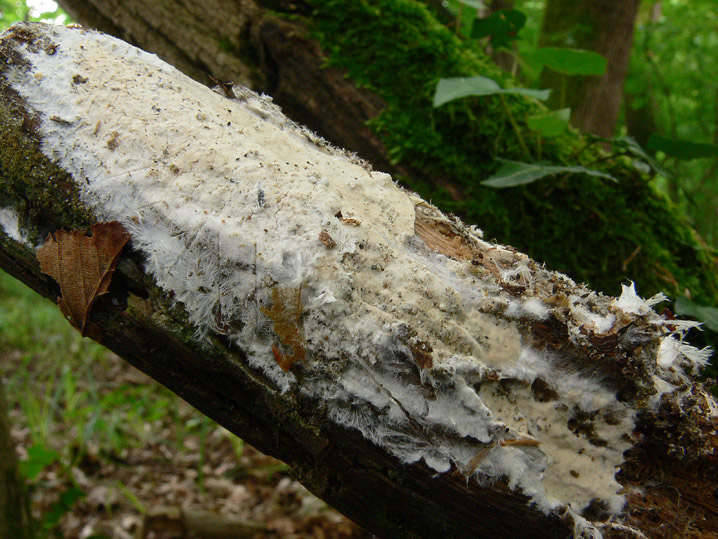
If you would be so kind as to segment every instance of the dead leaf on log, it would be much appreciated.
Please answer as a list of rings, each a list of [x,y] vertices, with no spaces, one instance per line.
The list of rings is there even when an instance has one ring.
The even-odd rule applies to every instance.
[[[58,304],[62,313],[82,335],[97,339],[100,335],[98,327],[88,320],[88,314],[98,296],[107,293],[112,275],[115,269],[119,254],[129,239],[129,235],[118,221],[91,225],[91,237],[84,231],[70,231],[60,230],[48,236],[44,245],[38,250],[37,257],[40,263],[42,272],[52,277],[60,285],[61,295],[58,299]]]
[[[282,345],[293,348],[291,354],[283,354],[276,344],[271,347],[275,359],[282,369],[288,371],[295,362],[306,359],[306,342],[304,338],[301,318],[303,310],[301,299],[302,286],[298,288],[277,286],[272,289],[272,308],[260,307],[261,311],[273,321],[275,331],[279,338]]]

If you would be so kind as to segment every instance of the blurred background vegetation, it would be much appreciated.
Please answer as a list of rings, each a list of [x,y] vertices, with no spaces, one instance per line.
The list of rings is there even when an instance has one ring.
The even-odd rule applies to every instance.
[[[718,146],[718,80],[715,76],[718,53],[718,3],[712,0],[677,0],[643,1],[639,6],[629,67],[624,90],[624,100],[615,136],[633,136],[644,148],[651,134],[657,133],[670,138]],[[688,217],[696,230],[714,248],[718,247],[718,153],[706,158],[676,159],[657,151],[657,158],[675,174],[673,178],[657,177],[657,185]],[[526,24],[513,48],[521,71],[518,78],[531,88],[539,79],[541,65],[533,60],[540,32],[544,2],[537,0],[516,0],[515,7],[526,14]]]
[[[62,317],[56,307],[0,272],[0,378],[6,380],[15,437],[20,440],[23,473],[35,492],[34,512],[46,536],[131,537],[131,523],[121,524],[122,511],[129,507],[142,514],[153,494],[139,488],[132,490],[133,475],[116,475],[118,466],[131,467],[140,448],[154,447],[160,456],[148,457],[147,466],[175,464],[184,458],[184,469],[180,471],[188,481],[179,486],[196,489],[201,496],[193,501],[206,503],[218,494],[211,491],[200,501],[206,478],[219,468],[221,478],[246,477],[253,470],[256,485],[275,484],[287,474],[282,464],[252,454],[241,441],[188,407],[177,396],[135,373],[120,359],[86,339],[81,339]],[[685,214],[711,250],[718,249],[718,79],[715,76],[718,57],[718,3],[715,0],[663,0],[640,3],[635,26],[624,96],[614,137],[631,137],[667,170],[651,179],[679,212]],[[478,39],[505,70],[510,71],[525,88],[540,88],[542,63],[537,59],[545,2],[540,0],[482,1],[450,0],[437,4],[453,16],[448,23],[468,39]],[[0,0],[0,32],[18,20],[44,21],[62,25],[72,21],[52,0]],[[503,11],[510,19],[517,11],[522,22],[509,32],[508,40],[472,36],[473,22],[493,11]],[[681,312],[703,320],[708,331],[718,331],[718,308],[685,303]],[[339,516],[325,517],[333,523],[331,537],[359,536],[358,529],[340,523]],[[96,501],[99,481],[91,482],[87,477],[114,474],[111,482],[102,483],[104,501]],[[305,495],[295,493],[297,500],[288,513],[295,516],[306,503]],[[95,518],[96,526],[87,526],[88,519]]]

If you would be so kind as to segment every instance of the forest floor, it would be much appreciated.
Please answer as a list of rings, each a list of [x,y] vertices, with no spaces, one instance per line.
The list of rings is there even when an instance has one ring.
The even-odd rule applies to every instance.
[[[21,468],[31,490],[34,514],[43,537],[133,539],[198,537],[187,530],[209,528],[214,534],[203,537],[363,538],[372,536],[322,502],[291,478],[289,468],[278,460],[264,455],[193,409],[185,402],[113,354],[79,336],[60,315],[57,308],[0,272],[0,380],[5,383],[13,434],[21,461]],[[233,531],[218,532],[223,527]]]

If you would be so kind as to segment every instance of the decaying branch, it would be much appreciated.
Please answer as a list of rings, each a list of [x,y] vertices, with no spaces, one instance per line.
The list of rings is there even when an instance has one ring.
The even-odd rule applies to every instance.
[[[651,309],[662,297],[642,300],[628,284],[619,298],[605,297],[540,266],[520,252],[482,240],[480,230],[465,225],[393,183],[392,179],[286,119],[268,99],[236,87],[231,99],[206,89],[157,59],[118,40],[86,30],[19,24],[10,29],[0,41],[1,220],[0,266],[51,299],[66,289],[40,271],[36,251],[57,229],[86,230],[93,223],[118,223],[130,237],[130,245],[121,252],[107,293],[92,300],[88,316],[98,340],[258,448],[288,462],[304,485],[352,518],[381,536],[516,537],[701,535],[718,531],[715,484],[716,401],[686,373],[706,363],[709,354],[681,342],[691,324]]]

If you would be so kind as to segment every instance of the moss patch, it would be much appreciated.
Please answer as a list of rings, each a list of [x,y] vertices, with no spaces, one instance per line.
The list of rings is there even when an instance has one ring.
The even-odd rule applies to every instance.
[[[38,241],[44,240],[46,233],[60,228],[73,229],[86,229],[95,220],[88,209],[80,202],[75,182],[67,173],[49,161],[39,150],[39,139],[34,130],[38,122],[19,103],[19,99],[6,91],[0,97],[0,175],[0,207],[13,207],[19,217],[19,225],[28,237]]]

